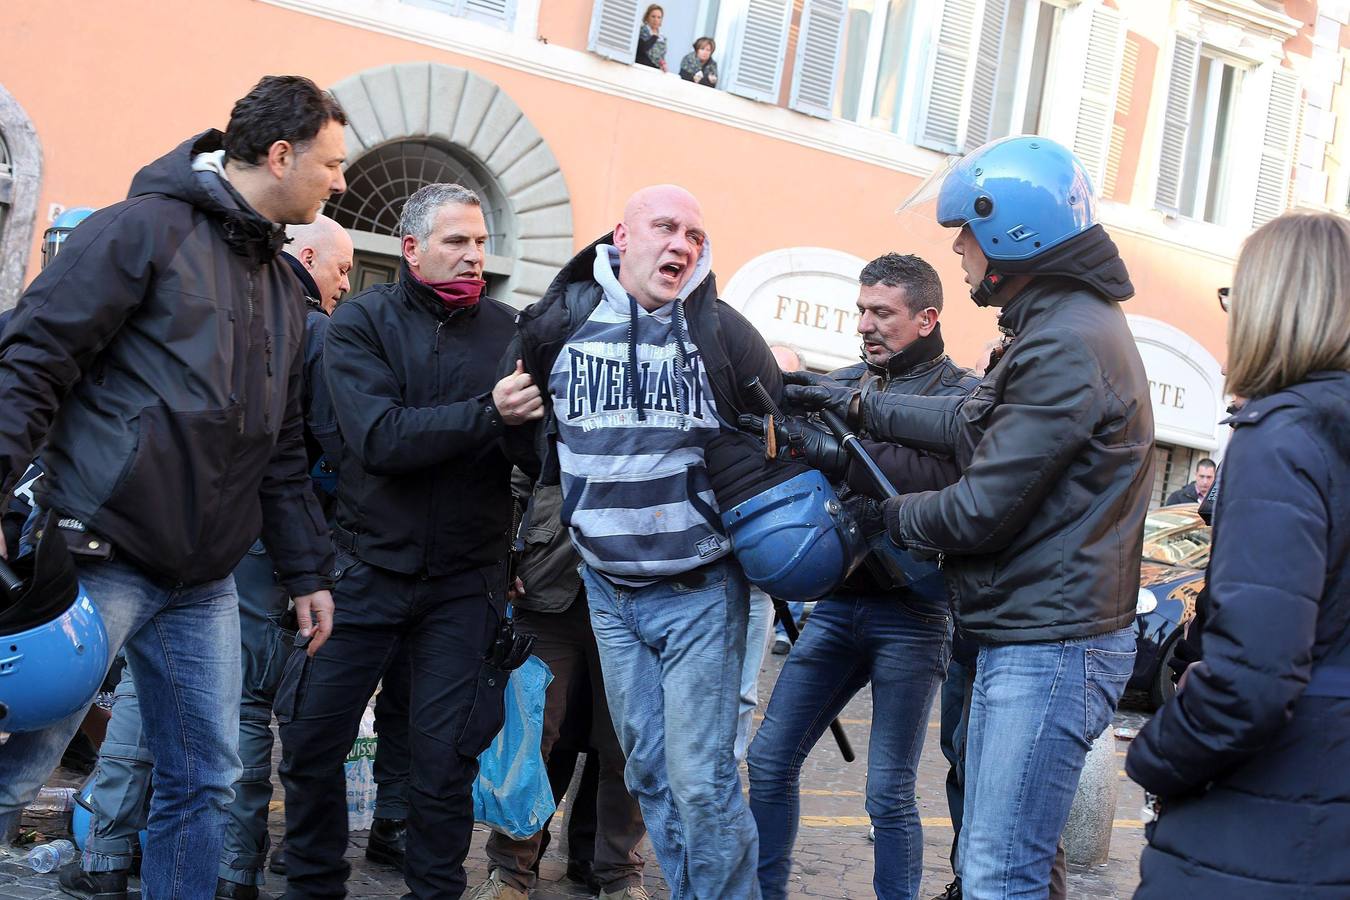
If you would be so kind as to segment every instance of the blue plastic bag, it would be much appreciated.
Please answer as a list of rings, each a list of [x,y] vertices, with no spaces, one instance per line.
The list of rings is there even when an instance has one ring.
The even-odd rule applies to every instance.
[[[540,749],[543,725],[546,688],[553,678],[547,664],[533,656],[510,674],[505,698],[505,723],[490,746],[479,757],[479,773],[473,785],[474,819],[514,839],[523,839],[539,832],[556,808]]]

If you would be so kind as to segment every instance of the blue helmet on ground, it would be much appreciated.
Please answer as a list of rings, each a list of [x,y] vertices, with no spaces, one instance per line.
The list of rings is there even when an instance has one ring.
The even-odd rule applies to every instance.
[[[791,602],[814,600],[836,588],[864,558],[868,548],[857,524],[848,516],[824,474],[811,468],[740,502],[722,514],[722,523],[732,543],[733,550],[748,580],[771,596]]]
[[[66,209],[57,216],[50,227],[44,232],[42,248],[42,265],[44,269],[57,254],[71,231],[95,211],[92,207],[74,207]]]
[[[990,264],[1031,260],[1093,227],[1097,221],[1092,184],[1084,166],[1070,150],[1050,139],[1037,136],[1016,136],[990,142],[961,158],[943,179],[937,198],[937,222],[946,227],[968,226]]]
[[[45,728],[86,707],[98,691],[109,667],[108,638],[102,617],[77,580],[75,567],[62,536],[56,531],[54,514],[48,513],[46,522],[37,533],[36,549],[14,561],[12,571],[0,570],[0,575],[16,575],[19,583],[0,586],[0,732],[26,732]]]

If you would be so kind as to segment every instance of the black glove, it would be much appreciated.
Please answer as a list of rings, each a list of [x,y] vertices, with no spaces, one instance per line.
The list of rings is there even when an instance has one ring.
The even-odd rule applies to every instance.
[[[844,507],[856,523],[865,538],[869,538],[886,530],[883,514],[883,506],[880,500],[855,492],[844,498],[842,502]]]
[[[832,432],[820,424],[797,416],[789,416],[782,419],[774,419],[774,435],[777,445],[777,455],[800,460],[830,476],[841,478],[847,471],[849,459],[844,447]],[[739,424],[742,429],[757,434],[767,441],[767,421],[764,417],[746,414],[739,417]]]
[[[900,513],[906,496],[889,497],[882,502],[882,516],[888,536],[893,543],[902,549],[908,549],[901,531],[901,524]]]
[[[826,376],[804,371],[784,373],[784,402],[789,406],[801,411],[811,412],[829,410],[851,425],[856,426],[857,412],[856,408],[860,391],[842,384]]]

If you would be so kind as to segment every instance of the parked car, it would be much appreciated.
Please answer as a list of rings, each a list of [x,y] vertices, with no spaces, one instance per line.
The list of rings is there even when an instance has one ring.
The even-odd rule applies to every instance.
[[[1137,653],[1129,688],[1147,693],[1152,708],[1160,706],[1176,693],[1168,664],[1185,623],[1194,615],[1196,600],[1204,584],[1210,552],[1211,528],[1197,515],[1198,504],[1179,504],[1157,509],[1147,515],[1144,527],[1144,544],[1137,612]]]

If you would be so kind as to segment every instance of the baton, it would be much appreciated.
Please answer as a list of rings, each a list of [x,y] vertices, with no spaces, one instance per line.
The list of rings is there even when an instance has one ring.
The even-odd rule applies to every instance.
[[[879,466],[866,450],[858,438],[836,414],[829,410],[821,410],[819,414],[824,422],[834,433],[852,459],[866,470],[875,487],[887,500],[900,495]]]
[[[782,414],[762,384],[758,376],[752,376],[743,383],[743,387],[762,415],[770,415],[777,419],[783,419]],[[801,634],[784,600],[771,597],[775,612],[775,617],[782,625],[791,645],[795,645]],[[835,739],[843,759],[847,762],[853,762],[856,757],[842,725],[837,717],[831,721],[829,728]]]
[[[0,558],[0,583],[10,595],[15,595],[23,585],[23,580],[19,578],[4,560]]]

